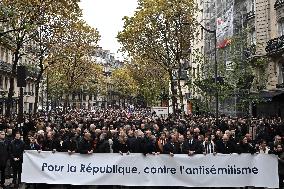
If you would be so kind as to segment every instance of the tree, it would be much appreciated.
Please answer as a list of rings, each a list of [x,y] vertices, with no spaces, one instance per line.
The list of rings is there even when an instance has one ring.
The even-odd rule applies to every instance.
[[[111,83],[110,83],[112,86],[114,91],[118,93],[123,97],[132,97],[137,95],[138,87],[137,83],[131,75],[131,70],[126,67],[121,68],[116,69],[112,72],[111,79]]]
[[[173,112],[176,113],[177,98],[177,92],[174,86],[174,75],[173,71],[177,70],[177,76],[181,101],[183,102],[181,91],[180,80],[182,66],[181,65],[181,60],[185,60],[189,58],[188,50],[194,37],[196,25],[195,17],[197,9],[194,0],[138,0],[139,5],[133,17],[124,17],[124,28],[118,35],[118,40],[123,46],[122,51],[127,52],[130,57],[138,57],[144,60],[151,60],[151,63],[158,65],[168,73],[170,82],[172,97]],[[184,23],[187,23],[185,27]]]
[[[8,48],[12,50],[13,56],[13,60],[12,69],[10,77],[10,86],[8,94],[8,99],[6,108],[6,117],[10,117],[10,112],[12,103],[12,99],[14,92],[14,78],[16,75],[16,70],[19,60],[25,55],[25,51],[24,47],[31,39],[31,37],[37,26],[41,12],[37,11],[34,7],[36,1],[30,0],[1,0],[1,6],[5,8],[5,12],[2,12],[1,15],[9,14],[9,19],[4,22],[2,27],[6,28],[8,32],[3,32],[1,36],[1,42]]]
[[[81,15],[81,10],[78,5],[78,1],[71,1],[61,0],[57,1],[49,0],[39,1],[36,9],[41,10],[40,21],[37,27],[32,38],[33,43],[28,44],[28,53],[33,55],[34,59],[37,64],[33,65],[39,69],[35,83],[35,93],[34,114],[36,114],[38,108],[38,104],[39,88],[44,71],[52,64],[56,63],[56,59],[53,58],[53,53],[58,51],[61,36],[66,34],[64,30],[68,27],[72,20],[77,20]]]
[[[76,91],[80,90],[81,86],[85,85],[94,79],[92,76],[97,74],[98,69],[96,65],[94,65],[91,55],[96,46],[100,36],[96,29],[92,28],[85,23],[81,19],[76,21],[71,21],[67,28],[64,28],[64,34],[59,38],[60,40],[58,44],[59,47],[55,53],[54,51],[51,58],[50,56],[51,61],[55,61],[57,63],[50,65],[47,75],[48,74],[55,76],[56,80],[50,80],[50,86],[59,86],[64,93],[65,104],[64,108],[68,103],[68,99],[69,95]]]
[[[163,93],[168,94],[168,88],[169,80],[168,73],[158,65],[154,63],[149,60],[147,61],[146,59],[142,60],[142,59],[137,58],[132,60],[132,63],[125,65],[128,67],[126,68],[130,70],[131,77],[135,80],[137,85],[138,85],[138,94],[144,98],[147,104],[151,106],[154,105],[157,100],[157,99],[162,100],[161,98],[161,94]]]

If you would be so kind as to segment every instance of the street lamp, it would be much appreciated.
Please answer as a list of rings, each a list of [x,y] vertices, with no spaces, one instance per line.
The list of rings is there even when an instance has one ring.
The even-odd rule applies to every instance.
[[[199,24],[203,31],[204,29],[206,32],[214,34],[214,80],[216,89],[215,90],[215,96],[216,102],[215,106],[216,110],[215,114],[216,118],[216,124],[218,127],[218,121],[219,123],[218,119],[219,115],[218,116],[219,107],[218,94],[218,90],[217,86],[218,82],[218,73],[217,56],[217,33],[216,29],[214,30],[210,30],[204,27],[203,25]]]
[[[218,73],[217,56],[217,33],[216,29],[214,30],[210,30],[204,27],[202,24],[198,23],[202,29],[203,30],[204,30],[209,33],[214,34],[214,81],[216,89],[215,92],[215,96],[216,102],[215,106],[216,110],[215,111],[216,124],[218,127],[219,122],[218,117],[219,117],[218,113],[219,111],[219,107],[218,103],[219,105],[218,96],[218,90],[217,86],[218,82]],[[190,25],[190,23],[182,23],[185,25]]]

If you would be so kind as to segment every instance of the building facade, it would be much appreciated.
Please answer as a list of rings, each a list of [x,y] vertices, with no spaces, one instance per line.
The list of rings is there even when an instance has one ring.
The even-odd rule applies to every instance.
[[[8,93],[10,86],[10,78],[12,77],[14,81],[14,86],[15,86],[13,98],[12,103],[12,114],[17,114],[18,110],[19,91],[19,87],[17,87],[17,80],[16,76],[12,76],[11,74],[12,66],[12,59],[13,55],[11,50],[3,45],[4,44],[0,44],[0,115],[4,115],[5,113],[8,97]],[[34,63],[29,57],[25,56],[25,57],[21,58],[19,62],[19,65],[25,65],[27,69],[26,87],[23,88],[24,94],[24,99],[23,97],[24,105],[24,113],[32,113],[33,111],[35,100],[35,87],[36,69],[34,69]]]
[[[219,102],[219,109],[220,113],[232,115],[239,115],[243,113],[238,110],[237,104],[240,95],[257,95],[261,99],[260,103],[253,103],[247,104],[250,108],[248,113],[255,115],[271,115],[283,116],[283,99],[284,65],[284,35],[283,27],[284,19],[284,11],[283,0],[199,0],[200,15],[197,16],[200,23],[208,29],[217,32],[217,58],[218,68],[225,67],[225,74],[218,70],[217,78],[226,82],[226,73],[232,70],[227,66],[233,59],[230,44],[224,46],[220,49],[218,36],[223,35],[222,31],[226,31],[231,30],[231,38],[239,34],[244,31],[246,32],[245,38],[246,42],[237,50],[241,52],[238,59],[244,64],[252,65],[253,69],[253,77],[252,84],[245,92],[236,87],[235,91],[230,98]],[[211,80],[215,78],[212,69],[214,67],[215,49],[215,42],[213,34],[203,31],[199,37],[199,43],[194,41],[194,48],[199,49],[200,54],[203,54],[204,60],[195,61],[193,53],[191,73],[193,84],[196,73],[201,73],[198,78]],[[192,97],[196,99],[203,98],[202,92],[194,87],[191,90]],[[220,23],[226,26],[220,31],[218,29]],[[262,64],[263,70],[256,66],[260,61]],[[215,100],[213,97],[212,102],[212,107],[214,107]],[[229,23],[231,17],[233,21]],[[230,34],[227,32],[225,36]],[[201,64],[195,62],[202,62]]]

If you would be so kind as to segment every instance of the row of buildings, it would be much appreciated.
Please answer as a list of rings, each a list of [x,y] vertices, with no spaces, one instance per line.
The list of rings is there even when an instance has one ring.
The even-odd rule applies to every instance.
[[[106,87],[107,95],[101,95],[97,93],[90,93],[87,89],[82,86],[80,91],[73,94],[69,96],[69,104],[70,108],[79,108],[92,109],[96,107],[105,107],[109,105],[117,104],[117,96],[112,93],[112,85],[110,81],[110,77],[113,70],[122,66],[124,63],[116,59],[115,58],[114,54],[107,50],[100,48],[95,50],[93,56],[92,54],[93,61],[103,66],[103,74],[106,78],[108,84]],[[19,87],[17,87],[17,76],[11,76],[12,64],[12,59],[13,55],[11,50],[4,44],[0,43],[0,115],[4,115],[8,99],[8,93],[10,86],[10,77],[13,77],[14,84],[15,88],[12,103],[12,114],[17,114],[19,106],[18,107],[19,97]],[[37,66],[36,62],[28,56],[24,56],[24,57],[20,59],[19,64],[25,66],[27,71],[26,85],[23,89],[24,93],[24,99],[23,97],[24,104],[23,108],[24,113],[32,113],[34,108],[35,98],[35,82],[37,75]],[[47,82],[47,78],[42,78],[42,82],[40,86],[38,105],[39,110],[44,110],[54,108],[62,108],[64,103],[59,99],[55,99],[49,94]]]
[[[70,106],[71,108],[75,108],[92,109],[99,107],[102,108],[106,108],[107,106],[114,105],[118,103],[118,98],[119,98],[113,91],[113,87],[111,81],[111,75],[114,69],[116,69],[122,67],[124,63],[116,58],[114,53],[110,52],[110,50],[105,50],[101,47],[97,47],[92,55],[92,61],[102,66],[103,68],[103,74],[105,78],[106,82],[106,86],[105,92],[106,90],[106,95],[101,94],[98,92],[93,92],[91,93],[82,86],[80,91],[69,96],[69,100]]]
[[[240,51],[239,58],[243,65],[243,72],[246,72],[248,67],[253,68],[252,78],[244,82],[250,83],[248,88],[242,91],[236,86],[235,93],[225,100],[219,100],[219,113],[234,115],[239,115],[248,114],[256,116],[279,116],[284,117],[284,0],[197,0],[200,11],[198,15],[198,20],[201,25],[210,30],[217,32],[217,60],[218,70],[217,77],[226,81],[226,74],[233,70],[230,66],[235,58],[233,57],[230,45],[224,44],[220,47],[220,41],[219,37],[228,37],[233,38],[238,35],[244,35],[245,42],[235,50]],[[187,77],[181,78],[182,82],[187,82],[194,84],[199,78],[208,79],[214,79],[215,75],[208,70],[214,68],[215,48],[214,34],[208,32],[200,27],[198,40],[193,41],[192,46],[192,52],[197,50],[203,55],[204,61],[197,60],[196,56],[193,53],[188,63],[188,67],[182,71],[186,72]],[[190,85],[193,87],[183,87],[185,109],[188,113],[201,111],[202,105],[198,103],[203,99],[202,90],[195,85]],[[247,105],[247,110],[240,109],[237,105],[240,100],[241,93],[247,96],[258,96],[260,101],[254,102],[252,99]],[[211,103],[211,112],[215,111],[214,106],[215,98],[209,100]],[[222,73],[221,68],[225,68]],[[223,27],[217,28],[223,25]]]

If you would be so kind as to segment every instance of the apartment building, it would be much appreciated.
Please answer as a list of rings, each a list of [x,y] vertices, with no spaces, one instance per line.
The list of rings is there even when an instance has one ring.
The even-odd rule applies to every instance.
[[[246,91],[245,95],[255,94],[261,98],[261,103],[250,102],[250,114],[257,115],[276,115],[283,116],[283,112],[284,108],[283,104],[284,60],[284,1],[282,0],[204,0],[199,0],[200,15],[198,15],[199,22],[209,30],[217,30],[217,39],[220,34],[218,30],[218,24],[228,22],[232,19],[231,24],[227,24],[221,31],[226,31],[231,29],[231,37],[238,35],[243,31],[247,32],[247,36],[243,36],[248,40],[238,49],[241,53],[239,58],[243,63],[254,65],[262,61],[265,69],[265,77],[261,71],[256,67],[254,67],[254,77],[252,87]],[[199,72],[202,79],[211,79],[215,77],[212,71],[214,64],[215,53],[214,36],[210,33],[203,31],[200,36],[199,41],[194,43],[194,48],[199,50],[204,56],[204,61],[200,61],[204,65],[198,64],[197,65],[193,53],[191,73],[193,84],[196,73]],[[229,98],[219,103],[219,109],[220,113],[232,115],[238,115],[249,112],[239,112],[236,103],[239,101],[240,89],[236,89],[236,92]],[[217,43],[217,59],[218,67],[225,67],[225,72],[230,72],[230,67],[227,68],[232,59],[230,51],[230,45],[222,47],[222,54]],[[193,87],[190,95],[196,99],[202,99],[200,92]],[[226,76],[218,70],[218,77],[222,80],[226,80]],[[212,107],[214,107],[214,99],[211,99]]]
[[[19,87],[18,89],[17,85],[17,81],[16,76],[12,76],[11,74],[12,66],[12,59],[13,55],[11,50],[3,45],[4,44],[0,44],[0,115],[4,115],[5,113],[6,105],[8,98],[8,93],[10,86],[10,77],[14,77],[14,84],[15,88],[12,103],[12,114],[16,114],[18,111]],[[33,111],[35,99],[35,80],[37,72],[33,61],[27,56],[25,56],[19,60],[19,65],[25,65],[27,68],[27,76],[26,81],[27,85],[23,88],[24,94],[24,99],[23,97],[24,105],[24,112],[26,113],[30,113]]]

